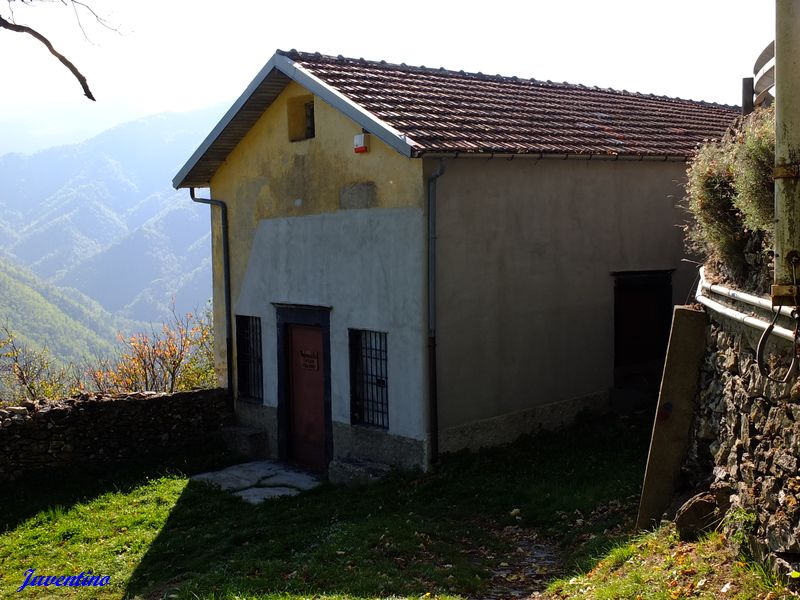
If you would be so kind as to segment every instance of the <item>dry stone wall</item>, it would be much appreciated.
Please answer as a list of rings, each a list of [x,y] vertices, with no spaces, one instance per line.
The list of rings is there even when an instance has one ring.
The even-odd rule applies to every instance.
[[[800,559],[800,445],[800,386],[795,379],[786,384],[775,383],[760,374],[755,355],[760,331],[712,313],[705,358],[700,376],[698,401],[684,472],[693,486],[709,486],[721,511],[740,508],[757,517],[752,534],[756,546],[786,567]],[[766,349],[774,378],[782,378],[788,365],[791,345],[773,337]]]
[[[91,394],[44,404],[27,403],[23,406],[0,407],[0,483],[14,480],[38,470],[80,465],[116,463],[203,445],[232,418],[226,390],[216,389],[165,394],[141,393],[119,396],[106,396]]]

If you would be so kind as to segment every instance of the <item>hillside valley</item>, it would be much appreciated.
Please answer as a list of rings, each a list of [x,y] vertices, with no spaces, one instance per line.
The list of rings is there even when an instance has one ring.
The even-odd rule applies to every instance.
[[[168,318],[173,305],[178,313],[203,309],[211,295],[209,207],[191,202],[185,190],[177,191],[171,188],[171,179],[219,118],[220,106],[195,112],[162,114],[122,124],[79,144],[55,147],[29,155],[12,153],[0,157],[0,281],[3,287],[0,299],[0,321],[39,345],[45,343],[64,358],[110,348],[118,328],[127,328],[143,322],[159,322]],[[88,332],[80,334],[51,324],[65,321],[65,317],[85,326]],[[66,349],[58,336],[72,337]]]
[[[17,266],[4,259],[0,259],[0,327],[8,327],[19,345],[45,348],[63,364],[72,363],[79,366],[98,357],[108,356],[112,353],[118,332],[143,329],[145,324],[116,317],[105,310],[95,301],[75,290],[62,288],[47,283],[23,267]],[[0,331],[0,338],[5,338],[5,331]]]

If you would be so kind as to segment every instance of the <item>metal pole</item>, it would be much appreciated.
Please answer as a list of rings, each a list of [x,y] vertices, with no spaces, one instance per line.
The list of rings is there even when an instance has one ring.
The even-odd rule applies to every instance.
[[[749,77],[747,78],[743,78],[742,85],[742,115],[747,115],[753,112],[754,108],[754,77]]]
[[[786,304],[797,305],[798,291],[796,278],[800,276],[800,4],[795,0],[776,0],[776,29],[775,52],[776,100],[775,197],[775,258],[774,281],[771,292],[773,305]]]

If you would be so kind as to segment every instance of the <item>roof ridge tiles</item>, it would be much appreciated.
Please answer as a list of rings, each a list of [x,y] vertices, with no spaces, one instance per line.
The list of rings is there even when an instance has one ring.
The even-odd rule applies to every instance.
[[[558,82],[533,78],[521,78],[517,76],[491,75],[480,72],[470,72],[462,70],[453,70],[442,67],[437,68],[409,65],[405,63],[393,63],[382,60],[378,61],[361,58],[351,58],[340,55],[336,56],[328,55],[318,52],[304,52],[293,49],[289,51],[276,50],[276,54],[282,55],[293,60],[315,62],[348,63],[371,66],[384,70],[395,70],[458,78],[475,79],[514,84],[529,84],[553,87],[563,89],[593,90],[605,93],[648,99],[655,99],[673,102],[682,102],[723,109],[737,110],[739,106],[654,93],[635,92],[624,89],[620,90],[615,88],[596,86],[589,86],[580,83]]]

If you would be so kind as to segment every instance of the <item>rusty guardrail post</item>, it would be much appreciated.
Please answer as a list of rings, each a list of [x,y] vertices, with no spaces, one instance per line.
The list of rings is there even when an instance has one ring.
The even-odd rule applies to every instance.
[[[800,274],[800,4],[794,0],[776,0],[776,28],[775,53],[776,99],[775,200],[775,258],[774,281],[771,292],[773,305],[798,305],[798,278]]]

